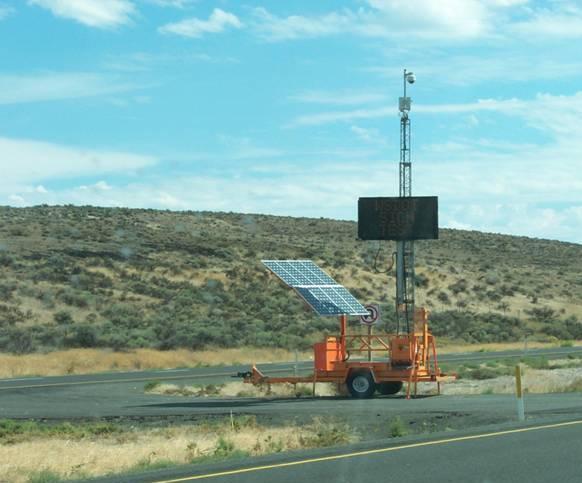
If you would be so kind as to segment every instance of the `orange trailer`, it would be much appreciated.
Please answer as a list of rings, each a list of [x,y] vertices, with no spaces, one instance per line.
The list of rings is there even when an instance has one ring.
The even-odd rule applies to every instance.
[[[339,315],[340,333],[338,337],[327,337],[324,341],[314,344],[314,369],[312,374],[308,376],[271,377],[264,375],[255,365],[250,372],[239,374],[244,378],[244,382],[256,385],[286,383],[314,383],[325,382],[345,386],[352,396],[358,398],[370,398],[376,391],[384,395],[397,394],[406,382],[406,397],[410,398],[412,393],[416,396],[418,382],[433,382],[437,384],[437,390],[440,395],[440,383],[444,381],[454,379],[454,376],[443,374],[439,368],[435,340],[429,329],[428,320],[429,312],[423,308],[416,308],[414,316],[414,329],[408,334],[347,334],[347,315]],[[361,353],[378,354],[385,357],[376,361],[361,360],[353,357]]]

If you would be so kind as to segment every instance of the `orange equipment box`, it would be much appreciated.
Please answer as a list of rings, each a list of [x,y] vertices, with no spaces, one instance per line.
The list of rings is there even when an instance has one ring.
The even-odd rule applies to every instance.
[[[390,343],[391,361],[393,366],[407,366],[411,365],[413,358],[411,343],[412,342],[408,336],[397,336],[390,339]]]
[[[314,344],[314,355],[315,369],[318,371],[330,371],[334,369],[333,363],[337,361],[341,360],[341,353],[339,341],[334,337],[328,337],[325,342],[318,343]]]

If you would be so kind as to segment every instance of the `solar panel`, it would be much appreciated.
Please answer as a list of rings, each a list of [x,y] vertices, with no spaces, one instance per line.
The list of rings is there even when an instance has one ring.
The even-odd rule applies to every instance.
[[[316,313],[322,316],[344,315],[365,315],[369,313],[346,288],[339,284],[312,261],[308,260],[262,260],[263,264],[285,283],[294,289],[313,309]]]

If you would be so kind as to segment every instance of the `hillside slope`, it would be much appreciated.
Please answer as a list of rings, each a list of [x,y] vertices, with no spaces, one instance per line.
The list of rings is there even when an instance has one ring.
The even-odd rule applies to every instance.
[[[324,332],[335,332],[336,320],[314,316],[293,293],[267,274],[260,263],[260,258],[284,258],[313,259],[351,290],[363,302],[381,302],[388,329],[393,325],[394,275],[374,271],[378,243],[356,241],[356,223],[343,221],[225,213],[156,211],[86,207],[39,207],[29,208],[0,207],[0,350],[19,353],[68,347],[159,348],[254,345],[304,349]],[[433,310],[433,330],[437,335],[470,342],[492,342],[518,340],[531,333],[536,338],[582,339],[582,245],[443,228],[438,241],[417,242],[417,301]],[[380,271],[389,264],[394,245],[385,243],[377,259]]]

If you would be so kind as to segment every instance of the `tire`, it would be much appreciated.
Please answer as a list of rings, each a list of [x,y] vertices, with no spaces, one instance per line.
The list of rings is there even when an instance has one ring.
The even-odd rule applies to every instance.
[[[370,371],[356,371],[349,374],[347,382],[347,387],[351,396],[355,398],[369,398],[375,393],[376,386]]]
[[[385,395],[393,395],[398,393],[402,389],[403,385],[403,381],[392,381],[380,383],[376,385],[376,389],[380,394]]]

